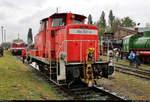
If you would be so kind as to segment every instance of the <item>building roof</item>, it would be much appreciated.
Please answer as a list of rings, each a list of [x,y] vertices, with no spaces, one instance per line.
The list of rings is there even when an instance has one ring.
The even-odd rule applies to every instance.
[[[150,27],[133,27],[135,28],[129,27],[119,27],[127,30],[130,30],[135,31],[136,29],[137,28],[138,28],[138,32],[150,31]]]
[[[137,33],[137,30],[134,30],[137,28],[127,27],[120,27],[118,28],[129,32],[135,34]]]
[[[139,27],[138,30],[138,32],[150,31],[150,27]]]
[[[126,39],[131,37],[135,35],[133,34],[126,36],[122,39]]]
[[[135,30],[135,28],[127,27],[120,27],[128,30],[136,31]]]

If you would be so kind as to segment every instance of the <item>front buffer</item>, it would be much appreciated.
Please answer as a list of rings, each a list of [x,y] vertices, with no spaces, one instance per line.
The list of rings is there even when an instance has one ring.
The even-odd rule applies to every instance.
[[[96,81],[94,80],[99,79],[103,77],[108,78],[108,75],[111,75],[114,71],[114,69],[113,68],[108,66],[109,62],[110,61],[93,61],[94,52],[94,48],[88,48],[87,50],[87,54],[86,61],[81,64],[76,64],[74,63],[73,65],[73,63],[69,65],[66,66],[67,77],[65,78],[67,78],[67,82],[69,82],[69,84],[76,80],[80,80],[84,83],[89,87],[91,87],[96,84]]]

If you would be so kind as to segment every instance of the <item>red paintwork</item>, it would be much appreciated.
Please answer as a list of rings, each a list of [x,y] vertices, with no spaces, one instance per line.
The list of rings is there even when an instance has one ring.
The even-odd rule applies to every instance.
[[[67,47],[68,54],[67,52],[68,56],[68,62],[75,61],[80,61],[80,56],[82,57],[82,61],[85,61],[87,56],[87,49],[90,48],[95,48],[95,44],[96,46],[96,58],[98,61],[98,42],[93,41],[83,41],[82,43],[82,47],[80,47],[81,41],[75,41],[73,42],[68,42],[68,46],[67,44],[68,48]],[[77,35],[73,34],[69,34],[68,30],[69,32],[69,29],[73,28],[72,29],[80,28],[81,25],[77,24],[79,25],[76,25],[68,26],[67,31],[67,40],[96,40],[98,41],[98,34],[96,35],[83,35],[79,34]],[[87,29],[91,29],[99,31],[97,30],[99,29],[95,26],[82,24],[82,26],[87,27]],[[82,49],[82,53],[81,51],[82,54],[80,54],[80,49]]]
[[[24,48],[25,50],[25,43],[23,42],[24,43],[20,43],[18,44],[13,42],[11,45],[11,50],[20,51],[21,49],[21,52]]]
[[[96,46],[96,50],[94,53],[96,52],[96,60],[98,60],[98,30],[97,26],[84,24],[85,19],[86,17],[82,15],[80,15],[69,13],[62,13],[60,14],[54,14],[51,16],[42,20],[42,22],[44,22],[43,30],[37,34],[34,38],[34,50],[30,50],[27,52],[31,55],[40,57],[44,58],[43,57],[47,59],[58,60],[58,58],[61,52],[65,52],[65,48],[67,44],[67,62],[76,62],[80,61],[81,58],[83,62],[84,61],[86,60],[86,56],[87,48],[95,48]],[[73,34],[69,34],[69,29],[78,29],[97,30],[97,35]],[[51,26],[52,24],[52,19],[58,17],[64,17],[66,22],[65,21],[65,25],[61,25],[55,28]],[[81,21],[83,23],[81,24],[74,24],[74,19],[77,19]],[[82,50],[81,47],[81,41],[68,41],[71,40],[90,40],[88,41],[84,41],[82,44]],[[52,29],[55,33],[55,35],[53,38],[51,35]],[[46,31],[46,21],[48,21],[48,28]],[[97,40],[97,42],[93,41],[89,41],[92,40]],[[66,45],[65,40],[68,40]],[[72,16],[73,14],[74,16],[74,17]]]
[[[19,44],[13,43],[11,45],[12,48],[21,48],[19,47],[24,48],[25,46],[25,44],[23,43]]]
[[[144,56],[150,56],[150,51],[140,51],[140,54]]]

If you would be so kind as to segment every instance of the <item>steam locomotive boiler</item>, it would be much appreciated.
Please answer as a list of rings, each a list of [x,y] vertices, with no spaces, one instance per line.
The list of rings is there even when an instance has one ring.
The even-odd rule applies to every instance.
[[[48,75],[50,80],[59,85],[69,84],[76,80],[80,80],[85,83],[89,86],[93,86],[95,83],[95,79],[102,77],[106,77],[106,78],[113,73],[113,68],[108,66],[109,62],[110,61],[100,61],[99,58],[99,50],[100,50],[99,46],[98,33],[99,31],[97,26],[84,24],[86,16],[76,14],[68,13],[55,13],[49,17],[41,20],[40,23],[40,31],[34,38],[34,48],[30,49],[32,48],[27,49],[27,60],[30,64],[30,62],[35,62],[39,65],[39,70]]]

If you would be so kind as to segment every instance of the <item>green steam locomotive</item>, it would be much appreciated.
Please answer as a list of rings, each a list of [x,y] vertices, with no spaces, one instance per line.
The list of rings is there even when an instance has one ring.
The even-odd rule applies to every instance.
[[[134,51],[136,53],[138,51],[140,51],[141,57],[142,62],[145,63],[149,63],[150,65],[150,31],[146,31],[143,33],[139,34],[135,34],[127,36],[123,38],[123,50],[124,54],[122,54],[126,56],[126,59],[129,55],[130,51]]]

